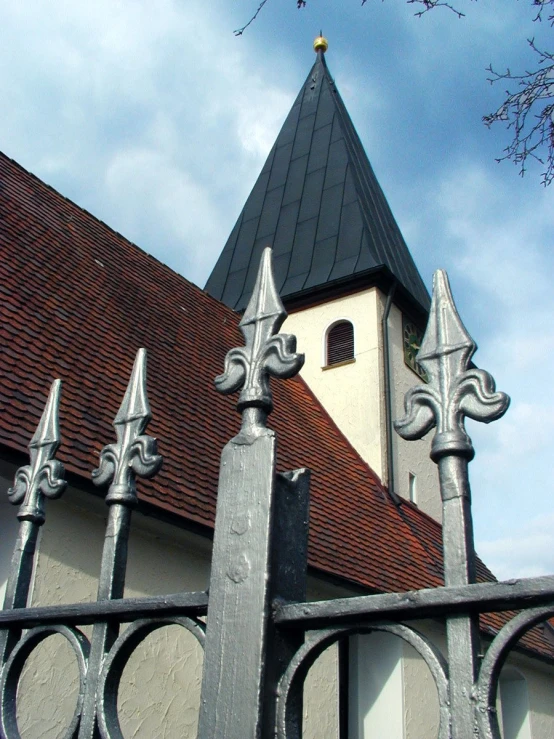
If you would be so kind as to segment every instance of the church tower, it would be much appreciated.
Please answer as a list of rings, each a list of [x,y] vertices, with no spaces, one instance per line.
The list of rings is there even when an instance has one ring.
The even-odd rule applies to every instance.
[[[326,63],[327,40],[320,36],[314,41],[315,62],[283,126],[204,289],[235,310],[243,311],[250,297],[263,247],[272,246],[276,284],[289,315],[284,330],[295,334],[306,361],[301,374],[339,428],[386,485],[395,501],[410,500],[439,521],[441,510],[435,466],[429,459],[427,440],[407,443],[395,434],[391,422],[403,415],[403,396],[410,387],[425,380],[415,359],[431,300],[379,184]]]

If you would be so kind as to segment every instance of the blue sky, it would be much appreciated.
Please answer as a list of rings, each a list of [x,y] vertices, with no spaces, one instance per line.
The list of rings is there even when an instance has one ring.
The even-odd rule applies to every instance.
[[[258,2],[103,0],[88,4],[59,0],[1,0],[3,22],[0,49],[0,148],[32,172],[197,284],[203,285],[297,93],[313,63],[312,40],[321,27],[330,42],[327,61],[427,286],[436,267],[447,268],[461,315],[480,347],[476,360],[512,398],[512,406],[503,420],[486,427],[469,426],[478,451],[471,475],[478,551],[500,577],[554,572],[554,513],[549,445],[554,435],[554,292],[551,287],[554,270],[554,190],[541,187],[538,166],[521,179],[514,164],[495,162],[509,138],[503,129],[489,131],[480,120],[502,101],[503,86],[487,84],[487,65],[521,71],[535,63],[525,38],[549,41],[550,27],[533,25],[531,0],[458,0],[467,17],[460,20],[443,8],[414,19],[414,7],[401,0],[341,0],[309,0],[306,8],[297,11],[294,0],[269,0],[262,14],[241,38],[232,35],[255,11]]]

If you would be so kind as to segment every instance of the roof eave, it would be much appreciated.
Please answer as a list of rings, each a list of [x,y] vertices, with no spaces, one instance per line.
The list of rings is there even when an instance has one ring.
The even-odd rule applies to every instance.
[[[398,307],[418,323],[425,325],[430,310],[421,304],[397,279],[386,265],[381,265],[355,274],[340,278],[295,293],[281,296],[285,306],[289,313],[304,309],[332,299],[341,297],[370,288],[376,287],[386,294],[395,282],[396,288],[394,300]]]

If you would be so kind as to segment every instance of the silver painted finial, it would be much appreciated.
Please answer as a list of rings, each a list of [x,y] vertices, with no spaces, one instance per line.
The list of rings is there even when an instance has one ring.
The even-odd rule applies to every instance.
[[[100,485],[111,483],[106,499],[106,504],[118,503],[129,506],[136,506],[137,498],[135,480],[136,475],[147,478],[153,477],[162,465],[162,457],[157,454],[157,444],[156,439],[143,434],[151,418],[151,414],[147,396],[146,383],[146,350],[142,347],[137,353],[129,382],[122,402],[114,422],[118,442],[106,446],[101,450],[99,467],[92,472],[92,478],[95,484]]]
[[[269,375],[282,380],[296,375],[304,363],[304,354],[296,354],[296,336],[277,333],[287,315],[274,283],[271,261],[272,250],[268,247],[264,249],[253,293],[239,325],[245,339],[245,347],[231,349],[226,356],[224,373],[215,378],[216,391],[225,394],[229,394],[242,388],[236,408],[241,412],[249,408],[258,408],[267,413],[271,412],[273,406],[269,382]]]
[[[45,521],[44,504],[44,496],[54,499],[60,496],[66,489],[63,464],[53,458],[60,444],[60,437],[58,416],[61,386],[61,380],[57,379],[52,383],[48,399],[41,418],[29,446],[30,464],[20,468],[16,473],[13,487],[8,490],[8,496],[11,503],[16,504],[23,502],[17,514],[19,520],[28,520],[40,526]]]
[[[436,270],[433,283],[433,295],[428,324],[417,358],[418,362],[425,370],[429,379],[428,384],[414,387],[405,396],[405,416],[394,424],[397,432],[404,438],[410,440],[421,438],[436,425],[437,430],[432,444],[431,457],[436,463],[444,454],[458,454],[470,459],[474,457],[474,449],[464,426],[465,417],[488,423],[501,417],[509,406],[509,397],[504,393],[495,391],[495,382],[491,375],[482,369],[469,369],[470,360],[478,347],[466,331],[454,304],[446,272],[442,270]]]

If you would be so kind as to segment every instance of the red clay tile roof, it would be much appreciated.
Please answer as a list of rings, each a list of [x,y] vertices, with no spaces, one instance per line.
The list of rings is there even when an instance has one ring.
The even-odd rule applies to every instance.
[[[60,420],[63,440],[59,456],[69,471],[89,479],[101,447],[115,438],[111,423],[121,401],[137,348],[148,348],[148,388],[153,417],[148,433],[156,437],[165,465],[153,481],[139,483],[141,498],[189,521],[208,526],[213,525],[220,450],[240,427],[234,399],[217,394],[212,379],[222,371],[225,354],[231,347],[243,345],[236,314],[34,177],[8,158],[0,154],[0,402],[0,443],[19,451],[25,450],[41,413],[51,381],[59,376],[63,381]],[[309,563],[313,567],[374,591],[400,591],[442,584],[441,526],[410,504],[394,506],[371,469],[359,457],[300,378],[273,384],[275,408],[269,423],[278,433],[278,468],[283,470],[306,466],[312,469]],[[493,579],[491,573],[480,563],[480,579]]]

